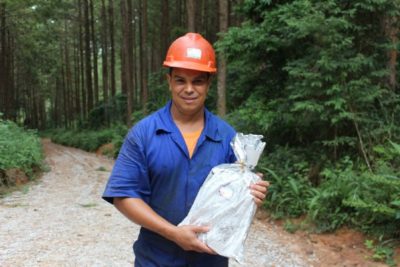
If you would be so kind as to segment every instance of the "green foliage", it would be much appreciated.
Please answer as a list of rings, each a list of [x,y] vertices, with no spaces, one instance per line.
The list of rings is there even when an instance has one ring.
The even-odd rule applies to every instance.
[[[285,219],[285,222],[283,226],[286,231],[290,233],[294,233],[298,230],[300,229],[301,225],[294,223],[291,221],[287,219],[286,221]]]
[[[90,111],[87,120],[80,123],[80,127],[91,129],[96,129],[103,128],[107,126],[107,121],[109,121],[113,124],[119,123],[123,123],[125,121],[126,111],[126,95],[118,94],[114,97],[110,98],[108,102],[102,101]]]
[[[105,144],[112,143],[115,150],[111,153],[114,157],[117,155],[124,138],[127,132],[127,127],[121,124],[119,124],[106,129],[98,130],[73,130],[59,129],[48,131],[47,134],[51,137],[52,141],[60,144],[78,148],[88,151],[96,151],[100,146]]]
[[[147,108],[149,113],[153,112],[157,110],[163,106],[169,101],[170,97],[170,92],[168,89],[167,79],[166,76],[168,72],[168,69],[164,68],[157,72],[151,74],[148,87],[150,88],[149,93],[149,100],[147,104]],[[140,116],[139,118],[134,121],[137,121],[140,119]]]
[[[245,1],[244,11],[251,14],[257,13],[258,20],[253,17],[240,28],[231,28],[223,41],[219,43],[219,50],[223,50],[232,61],[231,68],[232,93],[229,97],[241,96],[240,108],[233,113],[242,115],[247,113],[253,115],[243,120],[273,137],[280,133],[274,142],[312,142],[340,152],[346,153],[358,145],[354,125],[358,123],[363,125],[365,137],[381,140],[393,130],[382,126],[382,118],[387,114],[394,114],[394,108],[399,102],[399,96],[388,90],[381,81],[387,73],[380,54],[371,51],[378,43],[369,48],[359,48],[358,43],[367,36],[370,27],[358,21],[363,14],[358,14],[359,4],[345,8],[335,1],[318,2],[301,0],[275,6],[268,1]],[[383,105],[376,105],[376,101],[386,101]],[[382,5],[390,5],[386,0]],[[247,97],[244,92],[252,92]],[[234,97],[233,102],[238,102]]]
[[[388,237],[400,235],[398,227],[400,220],[400,178],[394,169],[388,167],[386,161],[382,167],[377,167],[377,173],[372,173],[355,167],[348,157],[341,162],[331,166],[326,167],[322,173],[324,177],[323,182],[318,188],[317,193],[309,202],[309,216],[317,223],[319,230],[333,230],[347,223],[355,226],[367,232],[374,234]]]
[[[96,203],[89,203],[85,204],[79,204],[81,207],[86,208],[90,208],[98,206],[98,204]]]
[[[299,151],[289,151],[284,148],[279,148],[275,153],[270,155],[267,160],[265,157],[259,164],[259,169],[266,174],[267,179],[271,184],[268,191],[267,199],[263,205],[274,212],[274,216],[279,218],[284,216],[297,217],[307,212],[307,202],[316,192],[311,186],[309,181],[305,177],[308,170],[307,162],[300,162],[301,157]],[[285,163],[281,168],[277,168],[283,160]]]
[[[383,261],[390,266],[393,267],[397,266],[397,265],[393,258],[394,254],[394,250],[391,246],[387,246],[381,243],[379,244],[375,244],[373,240],[367,239],[364,243],[367,249],[371,250],[373,252],[372,259],[375,261]]]
[[[106,172],[108,170],[104,167],[102,166],[98,168],[97,167],[96,171],[100,171],[104,172],[105,171]]]
[[[4,184],[3,178],[1,173],[7,170],[16,168],[21,170],[32,178],[33,170],[42,166],[43,156],[41,144],[36,132],[31,130],[25,130],[19,127],[14,122],[0,120],[0,184]]]
[[[390,37],[382,27],[398,27],[381,22],[400,15],[400,6],[394,1],[387,0],[373,1],[360,0],[345,2],[330,0],[319,1],[311,0],[275,1],[245,0],[238,9],[246,19],[239,27],[231,27],[222,40],[217,43],[217,49],[228,57],[228,106],[231,111],[227,118],[239,131],[263,134],[268,142],[267,150],[260,163],[260,169],[266,173],[271,185],[265,207],[271,210],[279,217],[306,214],[319,231],[332,231],[345,224],[354,226],[366,231],[386,238],[399,236],[400,162],[400,94],[389,86],[388,50],[393,48]]]

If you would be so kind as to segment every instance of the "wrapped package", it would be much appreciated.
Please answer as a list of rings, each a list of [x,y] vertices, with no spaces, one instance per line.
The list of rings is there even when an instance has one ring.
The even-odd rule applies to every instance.
[[[196,198],[187,216],[179,225],[195,225],[210,226],[210,231],[199,234],[199,238],[217,253],[223,256],[233,258],[240,263],[243,263],[244,253],[244,244],[253,218],[256,210],[256,206],[249,188],[250,184],[260,181],[260,177],[251,171],[256,165],[265,146],[265,143],[261,141],[262,136],[258,135],[246,135],[238,133],[232,141],[231,145],[238,161],[237,163],[219,165],[213,168],[200,189]]]

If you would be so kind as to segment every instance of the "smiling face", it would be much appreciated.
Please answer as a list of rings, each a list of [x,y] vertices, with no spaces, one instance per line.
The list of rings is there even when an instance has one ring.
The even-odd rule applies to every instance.
[[[194,70],[177,68],[173,68],[171,72],[167,77],[172,97],[173,104],[171,110],[173,117],[181,116],[188,117],[199,115],[199,113],[203,111],[204,105],[210,84],[211,80],[209,73]]]

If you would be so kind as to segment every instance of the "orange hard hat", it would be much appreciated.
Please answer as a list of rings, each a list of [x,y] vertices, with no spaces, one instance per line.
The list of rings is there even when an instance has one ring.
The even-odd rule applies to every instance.
[[[217,72],[216,66],[215,53],[213,48],[210,43],[199,34],[197,33],[187,33],[187,34],[175,40],[170,46],[167,53],[165,61],[163,62],[163,66],[168,67],[180,68],[189,69],[213,73]]]

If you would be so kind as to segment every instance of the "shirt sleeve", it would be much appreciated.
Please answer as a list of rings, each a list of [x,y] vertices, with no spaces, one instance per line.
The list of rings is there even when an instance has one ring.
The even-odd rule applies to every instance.
[[[139,198],[143,200],[147,203],[151,192],[143,142],[141,140],[139,127],[135,126],[128,134],[123,143],[102,197],[105,200],[112,204],[114,197],[124,197]]]

